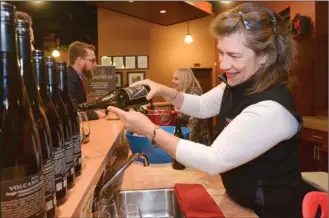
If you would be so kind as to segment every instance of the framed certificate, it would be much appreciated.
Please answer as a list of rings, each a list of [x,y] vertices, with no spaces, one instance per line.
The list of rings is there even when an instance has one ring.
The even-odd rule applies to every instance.
[[[113,61],[113,65],[115,66],[115,69],[125,69],[124,63],[124,59],[123,56],[116,56],[112,57]]]
[[[144,55],[139,55],[141,56],[137,56],[137,69],[147,69],[148,67],[148,56]]]
[[[112,57],[106,56],[102,56],[101,59],[101,65],[106,66],[111,66],[112,64]]]
[[[125,69],[136,69],[136,56],[125,56]]]

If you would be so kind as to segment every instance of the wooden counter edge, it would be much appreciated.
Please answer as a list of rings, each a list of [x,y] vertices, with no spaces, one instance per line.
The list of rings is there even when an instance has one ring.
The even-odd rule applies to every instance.
[[[328,118],[326,117],[307,116],[306,116],[303,116],[303,127],[305,128],[312,129],[325,132],[328,132]]]
[[[101,119],[103,120],[90,121],[91,133],[91,138],[90,142],[81,146],[83,163],[82,172],[80,176],[76,178],[75,186],[68,191],[68,198],[66,202],[62,205],[57,208],[57,217],[61,217],[65,218],[72,217],[80,217],[80,210],[81,204],[86,196],[88,192],[93,186],[97,184],[104,169],[106,165],[109,161],[112,155],[111,152],[114,149],[111,149],[124,127],[122,122],[117,120],[110,120]]]

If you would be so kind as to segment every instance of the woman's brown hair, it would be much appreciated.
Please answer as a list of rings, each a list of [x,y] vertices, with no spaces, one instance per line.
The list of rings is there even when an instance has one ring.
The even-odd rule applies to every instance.
[[[246,3],[238,6],[217,16],[211,23],[211,32],[217,37],[228,36],[235,33],[241,33],[244,37],[246,42],[246,46],[254,51],[258,55],[265,53],[269,54],[267,62],[258,69],[255,75],[255,85],[247,92],[250,94],[261,92],[277,83],[285,83],[291,89],[292,81],[291,71],[294,64],[296,51],[294,42],[285,26],[282,18],[271,9],[263,5],[255,3]]]

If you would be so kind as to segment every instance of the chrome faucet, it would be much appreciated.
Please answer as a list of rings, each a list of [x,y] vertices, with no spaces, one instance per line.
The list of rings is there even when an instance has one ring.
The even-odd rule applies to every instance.
[[[102,194],[117,178],[118,177],[135,161],[139,158],[141,157],[144,161],[144,167],[145,167],[149,166],[149,162],[147,156],[145,154],[141,153],[137,153],[133,155],[132,155],[128,161],[121,167],[120,168],[116,173],[101,189],[99,193],[100,196],[102,196]]]

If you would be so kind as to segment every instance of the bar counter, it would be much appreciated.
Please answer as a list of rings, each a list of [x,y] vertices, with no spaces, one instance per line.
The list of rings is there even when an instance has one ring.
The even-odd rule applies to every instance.
[[[324,117],[310,116],[303,116],[303,126],[306,128],[317,130],[325,132],[328,132],[328,117]]]
[[[148,167],[144,167],[141,163],[135,162],[124,173],[120,190],[152,189],[161,188],[173,188],[176,183],[193,183],[202,184],[215,201],[226,217],[240,218],[244,217],[252,218],[257,217],[253,212],[238,205],[229,198],[226,193],[219,175],[210,175],[188,168],[184,170],[173,170],[170,164],[152,164]],[[81,176],[76,179],[75,186],[68,191],[68,200],[58,208],[58,217],[80,217],[80,211],[81,207],[92,187],[96,185],[106,165],[110,160],[112,156],[110,151],[114,144],[116,139],[123,129],[123,125],[121,121],[115,120],[104,120],[90,121],[91,129],[91,139],[89,143],[82,145],[82,149],[83,163]]]
[[[106,165],[110,161],[111,157],[110,151],[113,145],[115,145],[115,141],[118,136],[122,131],[124,126],[122,122],[117,120],[111,120],[101,119],[103,120],[89,121],[91,133],[90,138],[90,142],[83,144],[81,148],[82,154],[82,168],[81,175],[75,179],[75,186],[68,191],[68,198],[65,203],[58,207],[57,214],[58,217],[68,218],[71,217],[80,217],[80,207],[83,201],[86,197],[89,191],[92,187],[96,185]]]
[[[135,162],[125,172],[121,186],[121,190],[155,189],[162,188],[173,188],[176,183],[201,184],[207,191],[214,200],[220,209],[227,218],[254,218],[259,217],[252,211],[240,206],[231,200],[225,192],[220,175],[211,175],[188,168],[181,170],[176,170],[172,169],[171,164],[152,164],[148,167],[144,167],[140,162]]]

